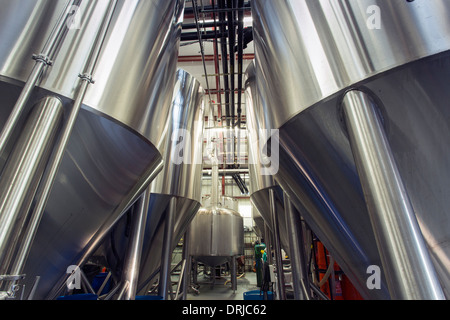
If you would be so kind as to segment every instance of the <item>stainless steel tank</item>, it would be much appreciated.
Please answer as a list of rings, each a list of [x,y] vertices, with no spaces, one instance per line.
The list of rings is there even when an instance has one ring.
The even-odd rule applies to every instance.
[[[215,267],[225,263],[233,257],[243,253],[244,239],[244,235],[243,218],[239,213],[231,209],[215,206],[207,208],[200,208],[189,226],[190,244],[189,253],[195,259],[209,266]]]
[[[160,266],[165,236],[165,226],[169,212],[169,204],[172,198],[176,198],[176,206],[173,230],[171,230],[172,244],[171,253],[176,246],[201,205],[202,153],[202,147],[204,108],[204,91],[197,79],[184,70],[178,68],[169,117],[166,126],[163,145],[160,149],[163,155],[165,165],[163,170],[150,185],[150,194],[141,259],[138,285],[140,294],[145,294],[147,287],[159,278],[149,279]],[[98,256],[105,256],[109,268],[120,278],[120,261],[124,261],[129,240],[132,236],[127,237],[127,224],[129,224],[129,217],[124,216],[115,226],[111,236],[106,238],[102,246],[94,255]],[[183,157],[177,159],[181,151],[181,145],[179,140],[182,136],[185,143],[182,148],[184,150]]]
[[[447,1],[327,1],[278,1],[256,0],[252,2],[256,59],[256,77],[260,90],[267,87],[268,103],[258,105],[257,113],[273,120],[272,128],[279,129],[279,170],[274,177],[302,213],[307,223],[325,245],[362,295],[367,299],[406,297],[419,297],[430,293],[428,283],[424,281],[423,289],[407,290],[398,295],[394,284],[388,289],[387,283],[396,271],[387,267],[384,258],[390,249],[383,246],[378,232],[374,232],[371,219],[372,209],[370,201],[366,202],[355,158],[355,149],[349,140],[348,119],[343,116],[343,109],[348,110],[349,99],[342,101],[349,89],[357,89],[372,97],[371,104],[377,105],[387,140],[428,249],[421,252],[425,257],[429,252],[442,287],[448,298],[450,281],[449,244],[450,219],[447,209],[447,196],[449,189],[447,165],[450,159],[446,141],[450,134],[446,120],[449,116],[447,104],[449,92],[446,86],[450,78],[450,35],[448,21],[450,5]],[[367,286],[368,266],[377,265],[383,270],[380,290]],[[414,266],[402,263],[409,274],[396,274],[396,278],[413,279]],[[408,228],[390,233],[402,244]],[[409,253],[417,253],[418,247],[412,246]],[[429,271],[415,267],[425,274]],[[442,296],[431,293],[428,297]]]
[[[51,95],[62,100],[66,120],[77,96],[80,73],[91,55],[106,14],[114,6],[105,36],[101,43],[93,80],[82,101],[82,106],[74,127],[24,269],[26,290],[30,289],[36,276],[41,276],[34,298],[39,299],[46,298],[50,291],[65,274],[68,266],[75,264],[91,241],[101,238],[103,233],[139,195],[138,191],[149,183],[152,177],[161,170],[162,158],[160,149],[174,84],[184,1],[58,1],[6,1],[0,1],[0,35],[1,39],[0,50],[2,58],[0,62],[1,127],[2,129],[38,61],[48,63],[32,90],[23,112],[25,116],[37,99]],[[51,57],[40,55],[57,24],[61,25],[61,36],[50,51]],[[66,21],[58,20],[66,10]],[[15,131],[20,131],[20,120]],[[6,158],[10,148],[1,157]]]

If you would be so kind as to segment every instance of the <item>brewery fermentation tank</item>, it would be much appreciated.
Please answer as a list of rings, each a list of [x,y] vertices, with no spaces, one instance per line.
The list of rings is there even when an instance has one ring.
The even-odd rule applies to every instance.
[[[449,117],[449,91],[447,87],[450,79],[450,32],[448,22],[450,3],[446,1],[383,1],[365,0],[359,1],[305,0],[280,1],[256,0],[252,3],[256,62],[256,78],[258,90],[266,89],[268,104],[257,104],[255,112],[272,120],[272,129],[279,129],[279,168],[274,177],[301,212],[306,222],[325,245],[362,295],[368,299],[439,299],[443,297],[441,289],[449,296],[450,274],[450,217],[448,213],[449,169],[450,153],[446,142],[450,134],[447,121]],[[371,290],[367,284],[369,266],[379,266],[382,271],[380,290]],[[376,198],[379,190],[385,190],[384,199],[394,194],[399,194],[391,203],[401,203],[401,210],[391,210]],[[364,158],[376,141],[380,142],[374,155],[382,155],[384,159]],[[393,172],[374,184],[369,174]],[[383,214],[390,214],[391,220],[386,220]],[[376,166],[367,170],[373,160]],[[397,179],[390,184],[389,177]]]
[[[50,292],[66,274],[67,267],[77,263],[87,246],[101,238],[111,226],[139,196],[162,167],[161,142],[169,112],[175,77],[184,1],[131,0],[105,1],[62,1],[58,0],[36,1],[2,1],[0,16],[0,93],[1,99],[0,128],[10,133],[1,153],[3,166],[21,131],[24,120],[37,101],[49,96],[59,99],[63,107],[63,123],[68,123],[75,101],[81,101],[81,106],[68,141],[24,268],[26,297],[36,278],[41,278],[33,298],[42,299],[51,296]],[[92,74],[85,74],[86,66],[94,66]],[[89,87],[80,94],[83,83],[88,83]],[[8,122],[14,115],[18,115],[16,122]]]
[[[189,252],[193,258],[209,266],[213,267],[221,265],[227,262],[233,257],[243,254],[244,234],[243,217],[230,205],[228,207],[222,206],[212,206],[200,208],[189,226],[190,244]],[[233,199],[222,199],[222,202],[232,203]]]
[[[145,295],[149,288],[158,278],[155,274],[161,264],[162,251],[165,244],[165,225],[169,214],[175,214],[173,218],[173,228],[169,231],[172,238],[170,252],[174,250],[201,205],[202,152],[203,120],[205,106],[204,91],[198,80],[184,70],[178,68],[169,116],[166,122],[165,132],[161,149],[165,165],[162,171],[150,185],[150,194],[142,247],[138,277],[138,294]],[[117,278],[121,277],[119,265],[121,261],[125,260],[128,244],[133,235],[128,235],[127,227],[130,222],[130,217],[124,216],[115,226],[100,248],[95,254],[96,261],[100,255],[107,260],[107,266]],[[176,202],[176,208],[173,213],[169,212],[170,203],[174,198]],[[182,148],[185,152],[181,158],[177,158]],[[186,142],[185,144],[180,144],[180,139]]]

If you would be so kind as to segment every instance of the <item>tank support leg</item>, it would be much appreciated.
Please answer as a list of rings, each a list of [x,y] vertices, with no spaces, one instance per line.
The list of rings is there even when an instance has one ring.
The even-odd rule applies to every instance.
[[[287,230],[289,235],[291,268],[292,269],[294,300],[310,300],[310,292],[307,268],[307,261],[306,257],[302,223],[300,215],[294,208],[287,194],[284,192],[284,205],[287,218]]]
[[[46,97],[36,104],[31,112],[10,156],[3,171],[0,182],[0,275],[12,272],[15,260],[12,256],[17,248],[21,250],[21,245],[26,237],[25,232],[28,224],[26,224],[28,214],[49,160],[62,122],[63,114],[63,106],[60,100],[54,97]],[[29,232],[34,234],[34,230],[27,230]]]
[[[286,300],[285,283],[283,268],[282,259],[282,255],[280,239],[279,228],[279,222],[275,207],[275,199],[274,190],[271,188],[269,191],[270,203],[270,207],[273,226],[274,236],[274,254],[276,263],[277,277],[277,282],[279,294],[279,300]]]

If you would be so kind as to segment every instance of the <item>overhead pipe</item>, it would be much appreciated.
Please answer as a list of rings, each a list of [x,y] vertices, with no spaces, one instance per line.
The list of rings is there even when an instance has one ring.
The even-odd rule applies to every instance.
[[[117,4],[117,0],[111,2],[105,14],[95,41],[83,70],[79,75],[80,81],[78,92],[68,118],[62,130],[61,136],[55,148],[54,154],[47,165],[47,169],[48,173],[42,179],[40,190],[36,197],[36,203],[31,214],[31,219],[19,251],[12,271],[20,273],[24,266],[36,234],[39,225],[50,195],[56,176],[58,172],[74,127],[83,103],[88,87],[95,82],[92,75],[96,67],[101,50],[112,19],[113,14]]]
[[[231,120],[230,118],[231,125],[231,129],[235,129],[235,107],[236,109],[235,100],[235,55],[234,51],[235,41],[235,0],[227,0],[227,7],[229,10],[227,11],[228,31],[228,43],[230,59],[229,58],[230,72],[230,102]],[[236,163],[236,143],[233,130],[233,132],[228,132],[229,139],[233,137],[233,141],[229,143],[231,151],[227,149],[227,154],[233,158],[227,158],[227,163],[230,167],[234,168]]]
[[[217,28],[219,24],[220,26],[222,23],[215,21],[212,22],[203,22],[199,23],[199,27],[202,28]],[[187,24],[182,24],[182,30],[196,29],[197,27],[198,26],[194,23],[185,23]],[[216,13],[213,13],[213,17],[215,17]]]
[[[357,90],[350,90],[345,95],[342,102],[343,113],[351,147],[370,217],[388,286],[392,299],[444,300],[445,297],[432,262],[413,208],[398,169],[384,129],[383,124],[378,107],[371,96],[365,92]]]
[[[216,90],[220,90],[221,86],[220,75],[219,58],[218,41],[218,32],[217,34],[218,27],[218,23],[216,19],[216,15],[214,12],[213,16],[214,22],[213,21],[214,33],[214,40],[213,44],[214,54],[214,64],[216,76],[215,75],[216,83]],[[222,102],[221,93],[219,92],[217,93],[218,111],[218,120],[220,127],[222,124]],[[212,0],[212,6],[215,7],[215,0]]]
[[[245,190],[243,185],[240,179],[239,180],[239,175],[235,174],[233,174],[232,177],[234,181],[238,187],[240,189],[241,193],[245,193]]]
[[[198,32],[185,32],[181,34],[180,42],[192,41],[200,41],[200,40]],[[213,31],[204,31],[206,32],[202,32],[201,37],[202,40],[210,40],[215,39],[218,37],[224,36],[227,37],[229,33],[225,32],[224,34],[217,34],[217,32]]]
[[[226,126],[228,130],[233,127],[233,121],[232,114],[234,106],[233,99],[230,97],[234,96],[228,92],[230,92],[230,81],[233,81],[234,75],[234,70],[230,69],[230,77],[229,78],[228,60],[222,59],[224,81],[225,87],[226,113]],[[222,36],[221,40],[222,58],[228,57],[227,41],[226,37]],[[224,149],[224,153],[227,157],[223,163],[228,164],[231,162],[228,157],[233,146],[231,143],[227,143]],[[219,10],[219,18],[220,22],[224,23],[226,18],[224,11]],[[219,9],[224,9],[226,8],[225,0],[219,0]],[[220,28],[222,33],[225,31],[226,27],[225,25]],[[229,136],[231,131],[227,130],[225,133],[225,135]],[[232,52],[230,50],[230,61],[233,60]],[[232,33],[231,29],[228,27],[228,36]],[[229,26],[230,21],[228,21],[228,26]],[[231,69],[231,61],[230,63],[230,67]],[[229,141],[229,139],[226,140]]]
[[[177,286],[177,289],[174,300],[178,300],[180,291],[181,289],[181,295],[183,298],[184,291],[185,289],[184,284],[185,274],[187,262],[184,258],[182,261],[182,263],[179,278]]]
[[[218,166],[219,162],[214,153],[212,156],[211,154],[212,171],[211,178],[212,176],[211,189],[211,205],[214,209],[215,208],[217,207],[219,202],[218,187],[218,181],[219,173]]]
[[[221,127],[223,126],[223,121],[222,99],[222,95],[220,91],[221,87],[221,81],[220,72],[219,59],[218,36],[218,23],[216,19],[216,13],[213,14],[214,24],[214,30],[215,34],[214,45],[214,62],[216,77],[215,75],[216,82],[216,86],[217,94],[216,92],[218,103],[218,126]],[[225,143],[224,142],[224,133],[219,133],[219,139],[221,138],[222,143],[220,143],[221,148],[220,152],[223,154],[225,152],[224,147]],[[211,0],[212,6],[215,7],[215,0]],[[222,192],[223,193],[226,191],[223,185]]]
[[[182,300],[187,300],[187,293],[189,286],[190,288],[191,274],[191,258],[189,250],[190,243],[190,239],[189,228],[188,228],[184,235],[183,240],[183,258],[186,262],[184,266],[184,275],[182,285]]]
[[[203,43],[202,34],[200,31],[199,21],[197,4],[197,0],[192,0],[194,11],[195,22],[197,26],[197,34],[199,41],[202,59],[203,66],[205,77],[206,84],[208,91],[209,102],[211,105],[212,101],[210,91],[209,80],[206,67],[205,59],[205,55]]]
[[[172,244],[172,237],[174,226],[175,221],[177,198],[173,196],[170,200],[168,210],[166,213],[165,221],[164,236],[163,247],[161,259],[160,281],[159,288],[159,294],[164,300],[168,300],[169,288],[171,291],[171,279],[170,272],[171,260],[172,250],[171,252]]]
[[[178,58],[178,62],[199,62],[203,61],[202,56],[200,55],[190,55],[186,56],[179,56]],[[243,54],[243,60],[247,60],[252,61],[256,58],[254,54]],[[214,61],[215,58],[214,55],[205,55],[204,57],[205,61]],[[218,59],[219,61],[223,59],[223,55],[218,55]],[[225,60],[227,60],[230,58],[227,54]],[[223,91],[222,89],[222,92],[229,92],[227,91]]]
[[[244,23],[244,13],[241,9],[238,12],[238,46],[237,44],[238,52],[238,91],[241,92],[243,88],[243,63],[244,29],[243,30]],[[239,130],[241,127],[241,121],[242,105],[241,107],[242,99],[242,94],[239,92],[238,97],[237,115],[238,117],[237,122],[237,126]],[[244,4],[244,0],[238,0],[238,9],[242,8]]]
[[[223,116],[222,103],[221,82],[219,60],[218,36],[217,29],[218,31],[218,23],[216,19],[216,13],[213,13],[215,38],[214,41],[214,60],[216,85],[218,108],[218,126],[223,128]],[[221,155],[225,153],[224,147],[225,145],[224,134],[219,132],[219,138],[221,141],[220,145],[220,149]],[[222,194],[225,195],[225,184],[224,177],[222,177]],[[215,0],[211,0],[212,7],[215,7]],[[222,168],[225,166],[222,164]],[[223,21],[222,24],[223,26]]]
[[[203,8],[199,10],[199,13],[224,13],[229,11],[229,9],[220,7],[218,8],[212,4],[208,6],[203,6]],[[250,15],[251,7],[251,1],[247,1],[243,6],[243,10],[244,12],[248,12]],[[185,8],[185,15],[189,16],[194,14],[194,9],[191,7],[187,7],[189,8]]]
[[[31,95],[35,87],[40,81],[46,67],[51,66],[53,63],[54,56],[60,43],[64,40],[68,30],[67,26],[67,22],[70,14],[69,9],[73,6],[79,6],[82,0],[69,0],[64,8],[45,45],[40,54],[33,55],[33,59],[36,61],[34,66],[17,101],[16,102],[0,134],[0,155],[4,153],[16,127],[23,113]]]

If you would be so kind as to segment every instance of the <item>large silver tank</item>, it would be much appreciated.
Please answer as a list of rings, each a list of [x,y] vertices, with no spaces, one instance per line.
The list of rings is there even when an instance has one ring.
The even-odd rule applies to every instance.
[[[275,178],[297,207],[305,207],[301,211],[307,223],[323,242],[364,298],[391,298],[383,275],[381,290],[369,290],[366,285],[368,265],[382,265],[352,153],[340,112],[340,99],[349,87],[364,87],[378,97],[389,143],[444,290],[448,298],[450,285],[450,219],[447,202],[450,178],[448,168],[450,153],[446,142],[450,134],[447,121],[449,116],[447,84],[450,78],[450,31],[448,21],[450,6],[449,1],[376,1],[372,0],[344,1],[319,0],[285,1],[256,0],[252,2],[256,59],[256,77],[260,90],[268,86],[269,104],[259,104],[257,113],[272,119],[274,128],[279,129],[280,165]]]
[[[141,260],[138,285],[144,295],[146,288],[153,283],[147,281],[153,273],[157,270],[161,263],[162,250],[164,242],[165,218],[168,214],[170,198],[176,197],[176,204],[174,228],[172,234],[172,251],[180,240],[201,205],[202,153],[203,120],[205,107],[204,102],[204,91],[197,79],[184,70],[179,69],[176,74],[176,79],[170,112],[164,137],[164,143],[160,150],[163,152],[165,165],[162,171],[150,185],[150,195]],[[106,238],[102,246],[94,255],[99,256],[105,256],[108,265],[118,278],[121,273],[116,273],[120,262],[125,258],[129,237],[126,236],[129,217],[125,216],[115,225],[111,236]],[[184,145],[184,159],[175,159],[180,148],[178,144],[179,134],[185,136],[186,132],[190,137],[189,144]],[[152,280],[158,280],[157,276]]]
[[[30,289],[36,276],[41,276],[35,299],[45,298],[57,281],[64,276],[68,266],[75,264],[86,246],[123,213],[121,209],[138,197],[132,193],[143,183],[150,183],[143,178],[143,173],[160,170],[162,160],[160,149],[174,84],[184,1],[132,0],[118,0],[93,76],[95,81],[87,92],[41,222],[24,271],[26,275],[26,289]],[[0,53],[2,57],[0,64],[1,128],[3,126],[35,62],[31,55],[40,53],[53,27],[68,2],[58,0],[36,1],[15,1],[1,0],[0,5]],[[78,88],[78,76],[90,54],[91,49],[110,1],[82,1],[77,8],[78,26],[69,24],[65,40],[60,44],[53,61],[53,66],[48,68],[29,100],[25,114],[41,96],[56,95],[63,101],[66,117],[72,105]]]
[[[190,243],[189,252],[194,259],[212,267],[220,265],[225,263],[235,256],[243,254],[244,242],[244,233],[243,218],[231,205],[228,207],[214,206],[204,207],[200,208],[189,226]],[[231,203],[226,199],[222,198],[222,202]]]

